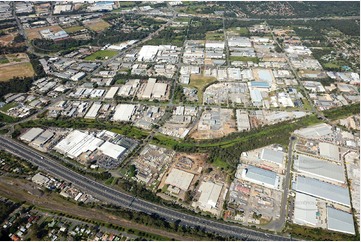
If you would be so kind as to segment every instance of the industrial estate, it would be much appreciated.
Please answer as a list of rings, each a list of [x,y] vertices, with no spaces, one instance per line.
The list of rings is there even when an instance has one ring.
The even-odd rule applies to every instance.
[[[38,1],[7,1],[0,4],[0,240],[92,240],[96,241],[143,240],[352,240],[359,241],[360,221],[360,11],[359,2],[282,2],[134,1]]]

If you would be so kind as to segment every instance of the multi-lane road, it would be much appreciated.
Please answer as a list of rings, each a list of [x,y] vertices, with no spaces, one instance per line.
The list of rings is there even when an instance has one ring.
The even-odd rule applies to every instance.
[[[209,232],[214,232],[224,236],[232,236],[241,240],[287,240],[290,238],[277,235],[265,233],[226,223],[219,222],[205,218],[184,213],[134,197],[130,195],[117,190],[113,189],[94,180],[77,173],[65,167],[55,160],[47,157],[40,153],[32,149],[27,146],[7,137],[0,136],[0,148],[5,150],[36,165],[41,169],[63,180],[70,182],[84,191],[103,201],[118,205],[122,207],[129,208],[137,211],[141,211],[150,214],[157,214],[170,222],[180,220],[180,225],[203,228]]]

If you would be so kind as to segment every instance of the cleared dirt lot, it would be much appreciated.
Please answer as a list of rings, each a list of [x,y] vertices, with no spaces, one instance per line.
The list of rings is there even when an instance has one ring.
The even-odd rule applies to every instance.
[[[40,31],[43,30],[48,29],[54,32],[57,32],[63,30],[59,25],[55,25],[53,26],[49,26],[37,28],[27,29],[25,29],[26,35],[30,40],[42,38],[40,34]]]

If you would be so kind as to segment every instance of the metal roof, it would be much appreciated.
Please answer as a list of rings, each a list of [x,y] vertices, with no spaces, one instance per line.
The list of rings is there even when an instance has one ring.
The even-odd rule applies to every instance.
[[[298,159],[295,160],[294,164],[294,168],[299,171],[308,174],[321,178],[342,183],[346,182],[345,181],[344,169],[343,166],[323,160],[308,156],[304,155],[298,155]]]
[[[331,159],[336,161],[340,161],[339,154],[339,150],[338,146],[329,143],[321,142],[319,143],[320,155],[320,156]]]
[[[317,207],[317,203],[316,198],[313,197],[308,195],[296,192],[296,195],[294,205],[295,208],[294,213],[294,223],[300,224],[303,225],[316,225],[317,223],[317,219],[316,214],[318,210]]]
[[[27,142],[31,142],[32,141],[41,134],[44,130],[40,128],[32,128],[30,129],[22,135],[21,134],[20,139]]]
[[[284,152],[276,151],[268,148],[264,148],[266,149],[263,149],[261,155],[261,159],[264,160],[276,163],[282,165],[283,163]]]
[[[257,167],[251,166],[249,166],[243,170],[245,170],[244,176],[245,178],[255,182],[269,185],[273,187],[276,187],[277,185],[277,174],[274,172],[263,169]]]
[[[346,206],[350,206],[349,190],[346,188],[328,183],[320,181],[316,179],[298,176],[297,181],[293,183],[293,189],[299,192],[324,199],[330,201],[345,205]]]
[[[327,207],[327,219],[328,223],[327,224],[327,228],[330,230],[351,234],[355,234],[355,230],[353,217],[352,214],[339,210],[335,209],[331,207]]]

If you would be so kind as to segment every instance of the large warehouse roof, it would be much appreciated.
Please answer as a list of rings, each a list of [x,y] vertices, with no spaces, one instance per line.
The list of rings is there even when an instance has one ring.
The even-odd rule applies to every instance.
[[[44,131],[43,129],[39,128],[32,128],[26,132],[22,135],[20,136],[20,140],[27,141],[25,142],[30,142],[32,141]]]
[[[321,142],[319,143],[320,155],[320,156],[337,161],[340,161],[339,154],[339,150],[338,146],[337,146],[333,144]]]
[[[201,193],[201,194],[198,201],[201,203],[201,206],[207,209],[213,208],[217,206],[216,205],[222,189],[222,185],[219,185],[209,181],[207,182],[202,182],[202,183],[199,188],[199,190]]]
[[[321,137],[326,136],[332,133],[332,126],[331,126],[327,124],[323,123],[321,124],[315,125],[310,127],[294,131],[296,132],[294,133],[307,138],[312,138],[316,139]]]
[[[243,170],[242,174],[242,178],[249,181],[266,186],[274,188],[277,188],[278,182],[278,177],[276,173],[271,171],[252,166],[249,166]]]
[[[351,234],[355,234],[355,230],[353,217],[352,214],[339,210],[329,207],[327,207],[327,226],[329,230],[337,231],[339,232]]]
[[[295,202],[294,219],[294,223],[300,224],[303,225],[316,225],[317,223],[317,219],[316,214],[318,210],[317,207],[317,203],[316,198],[315,198],[311,196],[296,192]]]
[[[106,94],[104,98],[107,99],[113,99],[114,95],[118,92],[119,87],[111,87],[107,93]]]
[[[102,105],[100,102],[94,102],[94,103],[91,107],[87,113],[84,118],[89,119],[95,119],[95,118],[98,113],[98,112]]]
[[[279,151],[276,151],[268,148],[264,148],[266,149],[263,149],[261,155],[261,159],[267,161],[275,163],[281,165],[283,164],[284,153]]]
[[[323,160],[304,155],[298,155],[298,159],[295,160],[294,164],[294,168],[299,171],[322,179],[326,179],[332,181],[343,183],[345,182],[345,177],[344,170],[343,166],[339,165]]]
[[[54,147],[55,150],[61,153],[65,154],[71,158],[75,158],[78,157],[81,153],[89,151],[93,151],[99,147],[104,141],[91,135],[78,131],[79,130],[74,130],[74,131],[70,133],[61,141]]]
[[[167,178],[165,182],[165,184],[169,184],[176,187],[180,188],[182,190],[186,191],[188,188],[193,179],[194,175],[191,173],[186,172],[178,169],[172,169]]]
[[[317,180],[318,179],[309,178],[298,176],[296,181],[293,185],[293,189],[299,192],[324,199],[330,201],[345,205],[346,206],[350,206],[349,189],[345,188],[335,185]]]
[[[100,151],[102,151],[102,153],[114,159],[118,159],[121,154],[126,150],[125,148],[119,145],[114,144],[107,141],[106,142],[102,144],[99,148]]]
[[[130,121],[130,120],[132,116],[136,106],[131,104],[119,104],[116,108],[116,110],[113,116],[113,120],[116,121]]]

